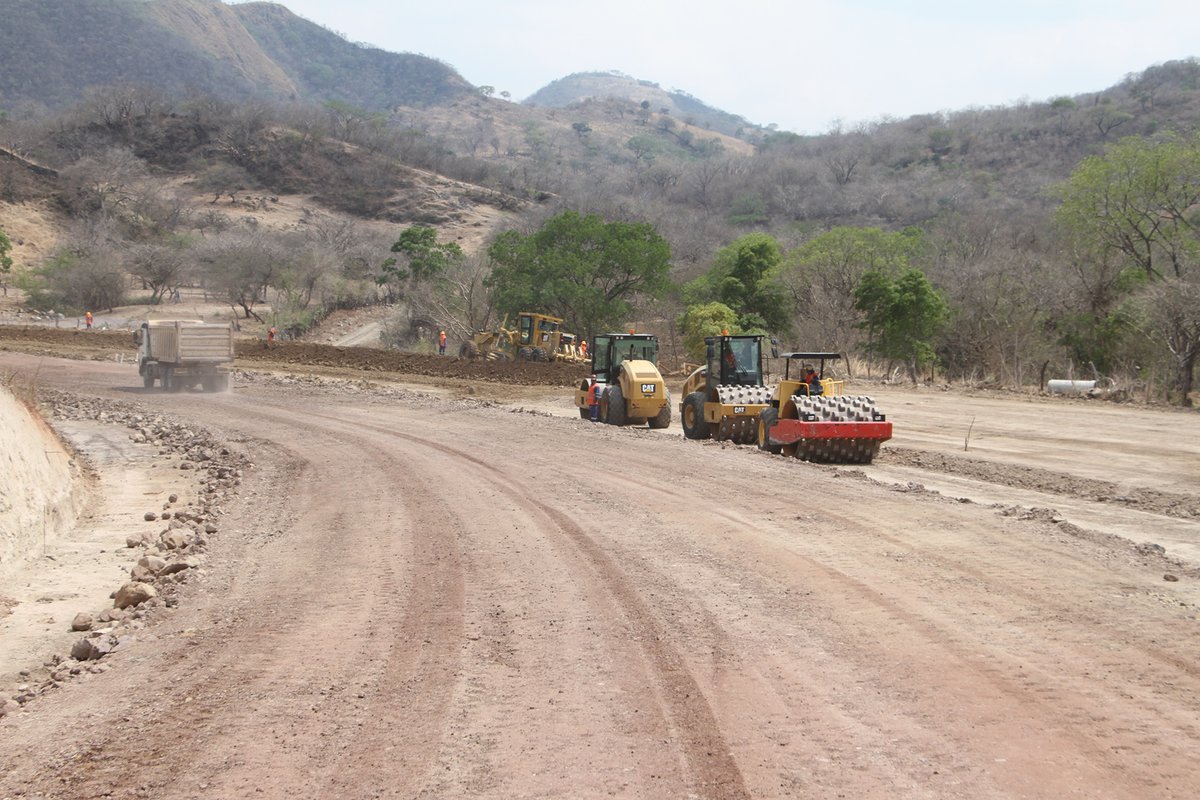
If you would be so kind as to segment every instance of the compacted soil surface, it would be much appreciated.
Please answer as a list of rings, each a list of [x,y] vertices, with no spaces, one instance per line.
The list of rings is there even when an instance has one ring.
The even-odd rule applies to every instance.
[[[292,375],[282,353],[240,359],[232,392],[211,395],[144,390],[129,362],[55,359],[51,345],[0,353],[0,375],[203,429],[245,460],[240,487],[222,503],[219,531],[208,539],[202,576],[181,585],[170,604],[99,662],[109,666],[32,694],[0,720],[0,797],[536,798],[1195,798],[1200,785],[1200,414],[1082,402],[881,388],[876,398],[897,429],[870,467],[817,466],[735,445],[683,440],[677,421],[666,431],[593,425],[574,416],[568,380],[457,376],[471,391],[366,367],[358,374]]]

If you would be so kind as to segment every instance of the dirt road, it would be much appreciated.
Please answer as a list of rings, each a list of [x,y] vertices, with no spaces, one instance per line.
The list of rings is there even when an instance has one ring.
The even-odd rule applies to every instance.
[[[510,797],[1191,798],[1200,793],[1200,571],[1048,513],[958,500],[974,492],[1050,494],[1122,525],[1119,515],[1177,527],[1181,538],[1200,525],[1186,510],[1200,492],[1187,472],[1163,488],[1171,495],[1151,512],[1116,498],[1161,482],[1106,470],[1159,462],[1171,453],[1122,452],[1129,426],[1172,425],[1183,454],[1165,472],[1197,465],[1197,417],[1117,409],[1114,420],[1079,405],[1080,427],[1097,448],[1087,453],[1064,424],[1052,463],[1039,460],[1030,444],[1004,444],[1029,421],[988,420],[971,452],[1007,481],[958,477],[930,459],[962,436],[957,420],[939,434],[934,411],[891,409],[892,420],[946,442],[939,452],[906,440],[907,453],[879,460],[877,482],[860,471],[811,466],[738,447],[684,441],[680,435],[588,425],[579,419],[409,393],[384,395],[252,382],[220,396],[143,393],[131,365],[54,361],[0,353],[0,370],[34,371],[46,382],[137,403],[206,426],[251,451],[256,465],[211,551],[208,576],[150,636],[112,656],[112,670],[71,684],[0,722],[0,797]],[[921,490],[940,477],[965,491],[950,496]],[[1117,487],[1105,500],[1088,497],[1105,480]],[[1053,476],[1080,479],[1082,490],[1055,484]]]

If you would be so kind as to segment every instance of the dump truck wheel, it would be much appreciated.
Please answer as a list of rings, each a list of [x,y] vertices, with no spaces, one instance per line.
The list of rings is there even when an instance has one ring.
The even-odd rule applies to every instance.
[[[580,407],[579,412],[580,418],[586,420],[590,420],[591,418],[589,409],[584,407]]]
[[[174,385],[174,379],[173,370],[169,367],[162,369],[160,386],[163,391],[168,392],[175,391]]]
[[[701,392],[694,392],[685,398],[682,410],[682,427],[686,438],[698,440],[711,438],[712,432],[710,425],[704,419],[705,394]]]
[[[155,381],[154,375],[148,371],[143,375],[143,384],[144,388],[148,389],[153,388]]]
[[[619,384],[614,384],[607,390],[607,408],[606,423],[614,425],[625,425],[628,421],[626,404]]]
[[[779,454],[782,450],[782,445],[775,445],[770,443],[769,438],[769,431],[771,427],[775,425],[778,419],[778,410],[772,407],[768,407],[761,412],[757,421],[757,443],[760,450],[774,454]]]

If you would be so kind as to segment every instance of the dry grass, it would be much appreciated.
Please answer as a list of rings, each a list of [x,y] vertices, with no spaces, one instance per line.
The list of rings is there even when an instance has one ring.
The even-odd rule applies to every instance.
[[[14,263],[14,271],[25,269],[38,265],[44,257],[55,250],[65,231],[65,218],[50,205],[49,200],[16,204],[0,202],[0,228],[6,232],[14,245],[10,254]]]

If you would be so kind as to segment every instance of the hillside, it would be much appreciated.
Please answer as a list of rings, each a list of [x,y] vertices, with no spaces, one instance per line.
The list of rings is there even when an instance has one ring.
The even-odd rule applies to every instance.
[[[523,101],[527,105],[550,108],[567,108],[592,100],[617,100],[630,101],[644,110],[671,115],[699,128],[741,138],[757,128],[741,117],[709,106],[690,94],[677,90],[666,91],[653,81],[639,80],[619,72],[580,72],[558,79],[545,86]]]
[[[435,60],[413,61],[353,45],[271,3],[226,6],[196,0],[80,2],[98,15],[139,9],[141,24],[189,43],[186,52],[243,79],[257,75],[283,102],[238,102],[229,95],[153,95],[128,85],[89,90],[88,100],[54,115],[18,108],[0,124],[0,194],[0,226],[18,233],[16,270],[48,273],[33,299],[56,308],[97,306],[125,290],[111,275],[81,274],[117,260],[135,275],[173,264],[168,280],[218,288],[250,309],[264,295],[276,298],[299,330],[333,309],[404,301],[414,324],[468,330],[497,321],[485,247],[499,230],[534,231],[548,218],[565,210],[651,225],[669,245],[672,288],[664,297],[636,298],[638,313],[666,336],[696,297],[687,284],[710,273],[728,247],[749,234],[769,236],[779,248],[771,296],[779,299],[770,328],[801,347],[858,352],[870,345],[852,299],[859,280],[879,253],[858,246],[903,235],[912,246],[898,263],[916,268],[946,300],[950,313],[935,345],[940,370],[967,380],[1024,385],[1041,373],[1125,376],[1125,395],[1162,390],[1176,366],[1145,330],[1114,327],[1135,297],[1105,270],[1118,271],[1105,254],[1080,256],[1054,220],[1061,186],[1083,162],[1129,136],[1144,142],[1191,136],[1200,122],[1200,61],[1189,59],[1152,66],[1110,87],[1073,97],[882,120],[814,137],[745,127],[728,132],[652,84],[611,74],[571,76],[530,104],[511,103],[471,89]],[[434,226],[441,241],[461,242],[473,257],[443,283],[400,286],[380,272],[401,225]],[[394,97],[405,99],[382,113],[349,98]],[[34,224],[20,218],[32,207],[45,217]],[[323,91],[340,102],[302,102]],[[35,4],[10,2],[12,9],[33,12]],[[329,75],[344,75],[336,87],[321,83]]]
[[[378,111],[443,102],[469,91],[469,85],[450,67],[434,59],[410,54],[395,54],[355,44],[270,2],[228,6],[216,0],[0,0],[0,12],[5,22],[0,31],[0,110],[29,106],[60,109],[79,101],[95,89],[120,84],[156,89],[176,98],[206,92],[229,100],[266,99],[309,102],[342,101]]]

